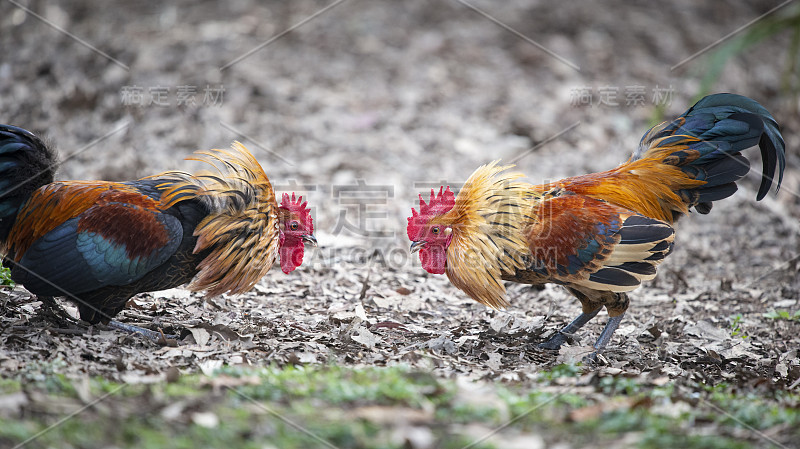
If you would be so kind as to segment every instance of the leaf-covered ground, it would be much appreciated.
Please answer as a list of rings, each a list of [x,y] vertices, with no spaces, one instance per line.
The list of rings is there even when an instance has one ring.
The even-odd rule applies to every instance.
[[[415,1],[255,2],[246,0],[221,4],[119,2],[102,9],[84,1],[21,4],[0,3],[0,120],[50,136],[62,153],[59,179],[127,179],[176,168],[197,168],[181,159],[194,150],[224,147],[237,138],[255,153],[278,190],[304,193],[314,208],[319,248],[307,254],[304,266],[287,276],[275,269],[246,296],[207,298],[178,289],[135,297],[119,319],[180,337],[159,343],[100,327],[86,329],[53,325],[22,287],[0,289],[0,446],[18,445],[66,417],[75,416],[26,444],[37,446],[108,447],[219,446],[282,447],[545,447],[641,446],[648,447],[797,447],[800,337],[798,263],[800,122],[797,97],[781,89],[791,58],[792,31],[776,32],[729,60],[712,89],[748,95],[764,104],[780,122],[787,145],[787,168],[781,192],[755,203],[760,161],[754,153],[753,170],[736,195],[716,205],[709,216],[691,215],[678,224],[676,250],[659,269],[659,277],[633,294],[631,308],[597,368],[574,367],[605,324],[603,313],[557,354],[534,346],[578,314],[579,304],[559,287],[508,286],[511,309],[495,312],[473,302],[441,276],[427,275],[408,251],[404,222],[419,193],[444,183],[457,186],[479,165],[494,159],[512,160],[535,182],[610,168],[626,158],[651,123],[680,113],[695,100],[711,59],[708,53],[686,59],[781,3],[731,1],[722,12],[717,2],[677,1],[657,5],[613,1],[593,3]],[[792,13],[793,4],[773,14]]]
[[[146,448],[179,447],[305,448],[309,447],[486,448],[492,447],[530,449],[556,446],[730,448],[791,444],[789,428],[798,423],[797,396],[761,388],[744,393],[727,387],[697,387],[659,376],[645,381],[602,370],[581,375],[575,367],[564,365],[536,374],[536,390],[462,378],[444,379],[429,368],[423,371],[400,365],[388,368],[328,366],[274,367],[260,368],[226,367],[209,376],[169,374],[167,380],[118,383],[102,379],[71,379],[58,373],[63,364],[24,369],[22,393],[19,381],[0,382],[4,415],[20,414],[25,418],[0,421],[0,442],[35,447],[129,447]]]

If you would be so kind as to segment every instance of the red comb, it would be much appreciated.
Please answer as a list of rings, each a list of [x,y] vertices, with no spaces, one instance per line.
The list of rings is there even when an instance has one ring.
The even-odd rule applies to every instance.
[[[281,202],[280,207],[295,211],[304,209],[308,202],[302,202],[302,195],[296,198],[294,191],[290,198],[288,193],[283,193]]]
[[[307,201],[303,201],[303,196],[296,197],[294,191],[290,197],[288,193],[283,193],[280,207],[288,210],[298,215],[305,226],[311,232],[313,232],[313,223],[310,214],[310,210],[307,206]]]
[[[429,202],[426,204],[421,195],[419,195],[420,201],[420,210],[419,215],[432,217],[443,214],[453,208],[455,204],[455,196],[448,186],[445,191],[444,187],[441,187],[437,196],[431,188],[431,196]],[[417,212],[412,207],[412,216],[417,216]]]
[[[412,207],[412,217],[408,217],[408,223],[407,232],[410,239],[415,240],[423,225],[429,221],[433,217],[446,213],[454,207],[455,203],[455,196],[448,186],[447,188],[441,187],[438,196],[432,188],[429,202],[426,204],[421,195],[419,195],[420,201],[420,209],[419,213]]]

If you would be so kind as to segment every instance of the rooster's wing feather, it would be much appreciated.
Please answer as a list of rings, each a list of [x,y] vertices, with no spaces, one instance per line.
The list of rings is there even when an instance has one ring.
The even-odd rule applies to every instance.
[[[111,285],[118,286],[135,282],[163,263],[176,251],[183,237],[182,225],[177,218],[160,210],[157,201],[137,191],[134,185],[127,183],[98,183],[66,182],[52,184],[35,195],[20,215],[21,224],[38,231],[28,235],[12,235],[12,248],[19,254],[12,272],[15,279],[37,294],[59,296],[66,294],[78,294]],[[78,206],[71,210],[58,210],[69,199],[74,202],[81,194],[87,197],[88,207]],[[61,222],[53,220],[55,214],[66,214]],[[48,222],[50,226],[44,226],[39,222]]]
[[[606,291],[625,292],[637,288],[643,280],[652,279],[656,273],[656,266],[671,250],[675,231],[666,223],[645,217],[629,210],[592,198],[567,192],[542,198],[532,216],[537,217],[526,230],[526,239],[530,248],[530,262],[526,272],[545,281]],[[516,277],[526,275],[518,272]]]

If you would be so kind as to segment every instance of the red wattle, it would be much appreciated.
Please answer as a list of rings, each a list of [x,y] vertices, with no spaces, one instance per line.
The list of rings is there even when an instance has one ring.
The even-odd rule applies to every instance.
[[[282,271],[288,274],[302,264],[304,255],[304,246],[302,241],[290,242],[286,240],[279,250],[280,262]]]
[[[419,254],[422,266],[427,272],[434,274],[444,274],[446,269],[446,248],[441,245],[431,245],[429,244],[422,248],[421,247]]]

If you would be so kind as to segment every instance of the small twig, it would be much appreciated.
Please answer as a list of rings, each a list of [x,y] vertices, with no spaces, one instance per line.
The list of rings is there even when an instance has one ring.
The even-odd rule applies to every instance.
[[[366,299],[366,294],[369,288],[369,279],[371,274],[372,268],[372,262],[377,254],[377,250],[368,257],[366,265],[367,271],[366,269],[366,274],[363,281],[361,290],[359,295],[359,299],[363,307],[365,307],[364,302],[365,297]]]
[[[402,324],[390,321],[383,321],[377,323],[372,326],[372,329],[386,328],[391,329],[396,329],[401,330],[407,332],[411,332]]]
[[[127,309],[129,310],[124,310],[123,314],[127,317],[138,320],[148,322],[150,322],[154,321],[154,317],[146,315],[137,313],[137,312]]]
[[[138,333],[156,342],[159,342],[171,340],[176,340],[180,337],[176,335],[165,335],[159,326],[156,331],[134,325],[123,323],[112,319],[107,325],[109,327],[131,333]]]
[[[362,303],[362,307],[363,306],[363,302],[366,296],[366,294],[369,288],[369,280],[371,272],[371,267],[368,267],[367,272],[364,278],[362,285],[362,287],[360,292],[359,299]]]
[[[154,330],[159,329],[162,327],[180,327],[183,325],[173,322],[169,322],[162,319],[164,317],[156,317],[140,314],[134,311],[130,310],[124,310],[123,313],[125,317],[140,321],[142,325],[143,324],[151,327],[150,330]]]

